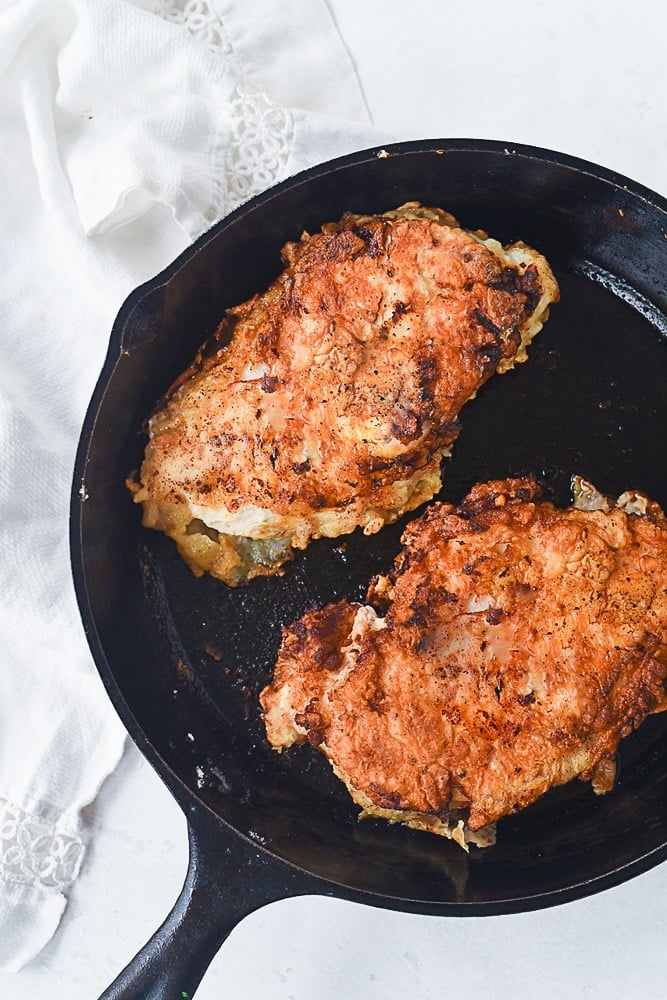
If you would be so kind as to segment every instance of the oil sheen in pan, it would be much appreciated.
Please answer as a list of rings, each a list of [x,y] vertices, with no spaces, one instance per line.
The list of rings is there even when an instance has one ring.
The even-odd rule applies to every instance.
[[[561,288],[561,300],[532,346],[528,363],[487,384],[462,413],[462,431],[451,458],[444,463],[441,499],[456,503],[476,481],[530,473],[542,483],[546,496],[559,504],[569,504],[571,475],[582,474],[604,492],[617,496],[624,488],[639,488],[667,507],[667,436],[658,431],[667,427],[667,342],[665,317],[628,286],[590,264],[561,268],[551,259]],[[299,553],[282,579],[256,579],[248,587],[232,590],[211,577],[193,578],[168,539],[146,532],[144,565],[146,585],[159,600],[161,624],[179,667],[178,682],[194,685],[214,708],[221,725],[233,733],[234,743],[257,771],[288,774],[345,820],[354,823],[358,811],[322,756],[298,747],[279,756],[266,743],[257,695],[271,675],[282,627],[312,608],[343,598],[362,600],[371,577],[389,568],[399,547],[403,524],[420,513],[416,511],[373,537],[356,532],[351,537],[314,542],[305,553]],[[203,757],[195,740],[190,750],[197,780],[226,791],[238,792],[223,760],[215,760],[214,744],[209,744]],[[577,782],[554,791],[530,808],[534,817],[544,812],[546,823],[554,804],[574,811],[593,808],[589,789]],[[633,759],[664,731],[664,719],[650,720],[620,748],[621,762]],[[521,824],[521,814],[503,823]]]
[[[628,283],[590,261],[581,261],[573,267],[574,273],[579,274],[599,284],[613,295],[625,302],[641,315],[664,336],[667,337],[667,319],[657,307]]]

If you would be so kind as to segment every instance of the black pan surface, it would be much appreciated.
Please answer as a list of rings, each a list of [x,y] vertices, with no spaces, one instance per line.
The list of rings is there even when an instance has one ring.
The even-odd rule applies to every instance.
[[[667,717],[652,717],[621,747],[619,780],[612,794],[597,798],[579,781],[553,791],[523,813],[499,822],[497,846],[464,854],[457,846],[438,837],[371,820],[358,823],[356,808],[322,756],[306,747],[275,755],[264,740],[257,695],[270,676],[283,625],[332,599],[362,599],[371,576],[391,566],[405,521],[372,536],[315,542],[291,564],[283,579],[259,580],[233,591],[211,578],[196,579],[176,554],[172,541],[145,530],[124,486],[125,475],[140,463],[145,441],[140,427],[153,405],[219,323],[223,310],[262,290],[281,271],[280,246],[349,211],[372,214],[414,199],[452,211],[466,228],[482,228],[504,243],[522,239],[547,255],[561,287],[561,301],[531,348],[529,363],[489,383],[461,413],[462,433],[443,469],[442,498],[457,502],[475,481],[529,473],[542,482],[546,496],[566,505],[573,473],[580,473],[609,495],[635,487],[667,506],[667,206],[659,196],[601,168],[548,151],[481,141],[434,140],[365,151],[313,169],[254,199],[211,230],[164,272],[132,294],[121,310],[82,436],[73,489],[72,542],[74,573],[84,623],[100,673],[128,730],[187,811],[193,826],[204,815],[214,851],[232,829],[239,850],[252,846],[270,881],[273,862],[315,878],[298,884],[298,891],[328,891],[385,905],[452,915],[529,909],[581,896],[618,882],[663,860],[667,853]]]

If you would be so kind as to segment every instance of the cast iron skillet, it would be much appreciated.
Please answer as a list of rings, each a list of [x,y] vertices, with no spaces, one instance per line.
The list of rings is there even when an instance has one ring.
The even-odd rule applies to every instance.
[[[635,487],[667,505],[667,290],[667,203],[657,195],[607,170],[550,151],[486,141],[434,140],[372,149],[316,167],[255,198],[214,227],[158,276],[135,291],[123,305],[112,332],[109,354],[88,411],[76,462],[71,515],[72,570],[88,640],[108,693],[131,736],[167,784],[188,817],[191,862],[182,894],[160,931],[103,996],[149,998],[192,994],[214,953],[239,919],[268,901],[295,894],[320,893],[412,912],[457,916],[507,913],[538,908],[595,893],[660,863],[667,854],[667,717],[653,717],[621,747],[619,783],[611,795],[597,798],[579,781],[552,792],[525,812],[500,822],[496,847],[467,854],[442,838],[375,821],[357,822],[357,811],[322,756],[305,747],[277,756],[264,741],[256,695],[270,676],[282,626],[315,606],[343,597],[361,598],[372,575],[389,567],[398,546],[402,523],[371,538],[316,542],[290,566],[287,576],[231,591],[218,581],[193,577],[168,539],[140,527],[140,515],[124,487],[125,475],[139,464],[145,443],[141,423],[161,395],[214,330],[224,310],[264,288],[279,272],[281,244],[349,211],[373,214],[414,199],[452,211],[467,228],[483,228],[504,242],[522,239],[546,253],[560,282],[562,299],[531,350],[529,363],[489,383],[462,413],[463,431],[444,472],[443,498],[457,501],[474,481],[529,472],[543,483],[546,495],[567,504],[571,474],[579,472],[610,495]]]

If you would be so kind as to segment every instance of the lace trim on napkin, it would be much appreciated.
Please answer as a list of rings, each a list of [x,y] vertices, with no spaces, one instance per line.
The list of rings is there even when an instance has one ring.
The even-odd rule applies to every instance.
[[[233,65],[237,81],[231,97],[232,122],[231,139],[220,152],[220,168],[217,174],[217,188],[214,201],[205,216],[208,222],[227,214],[244,201],[261,192],[285,176],[293,134],[293,118],[288,109],[274,101],[245,77],[221,18],[207,0],[154,0],[152,9],[155,14],[173,23],[184,26],[192,36],[211,52],[225,58]]]
[[[77,876],[83,856],[84,846],[80,836],[59,828],[57,815],[50,816],[51,807],[44,807],[41,815],[25,810],[0,797],[0,877],[6,881],[32,887],[63,891]]]
[[[154,12],[165,19],[185,26],[191,34],[205,45],[209,50],[215,54],[233,55],[233,48],[226,33],[221,18],[212,10],[208,0],[155,0],[154,7]]]

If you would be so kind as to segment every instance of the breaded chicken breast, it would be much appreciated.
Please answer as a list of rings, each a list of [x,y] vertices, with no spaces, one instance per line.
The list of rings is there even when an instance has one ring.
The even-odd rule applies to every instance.
[[[526,346],[541,327],[559,288],[543,256],[520,243],[505,248],[484,234],[463,231],[448,213],[411,203],[376,217],[349,216],[283,248],[286,269],[267,291],[229,311],[214,338],[150,420],[149,441],[140,473],[129,481],[136,502],[143,505],[143,524],[169,534],[196,574],[207,571],[233,586],[275,572],[313,537],[336,537],[360,526],[370,534],[433,496],[440,487],[440,462],[459,432],[458,411],[494,372],[503,372],[526,358]]]
[[[371,585],[366,606],[344,602],[311,612],[285,630],[273,681],[260,695],[268,739],[277,750],[307,741],[325,753],[363,812],[482,846],[494,841],[494,822],[527,806],[549,789],[579,776],[601,793],[613,785],[616,749],[621,741],[651,713],[667,709],[667,520],[658,506],[637,493],[626,493],[612,504],[581,479],[575,482],[575,506],[564,511],[538,499],[539,489],[531,480],[506,480],[476,486],[457,508],[437,503],[406,529],[394,572]]]

